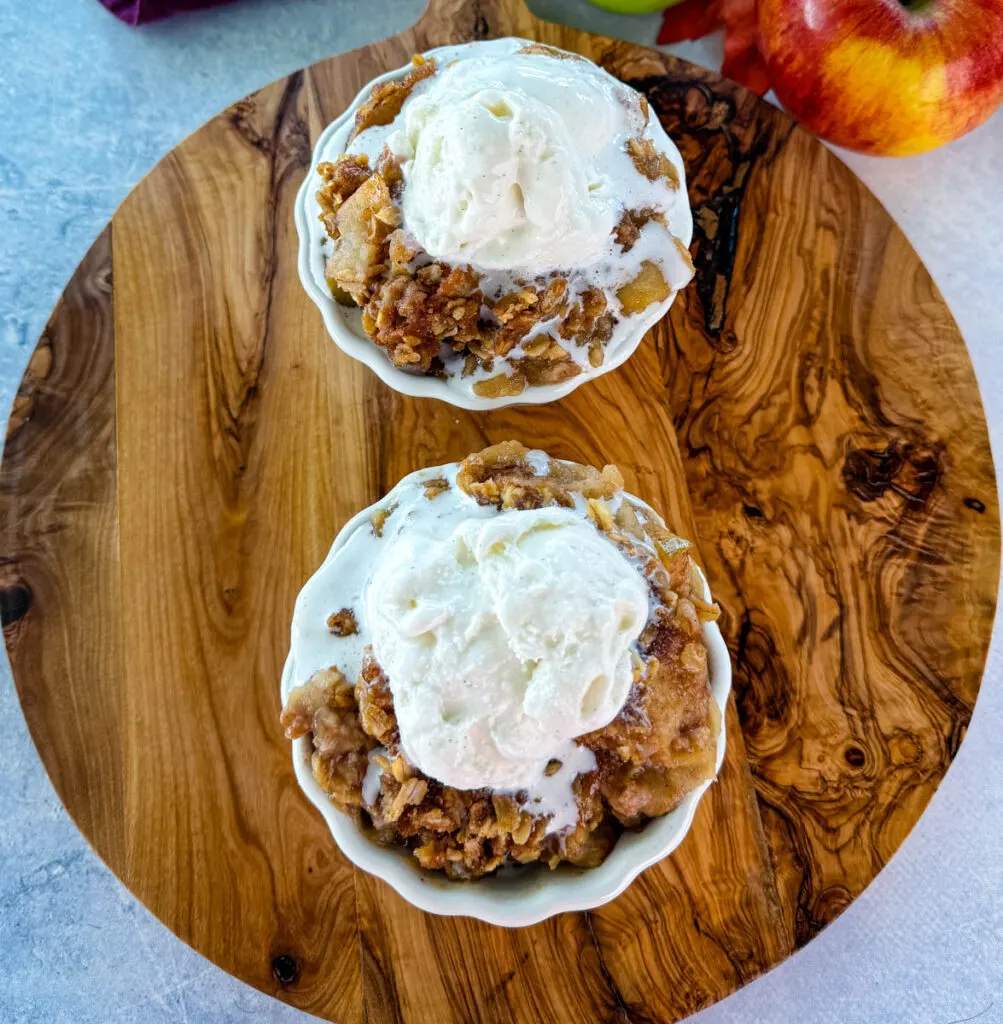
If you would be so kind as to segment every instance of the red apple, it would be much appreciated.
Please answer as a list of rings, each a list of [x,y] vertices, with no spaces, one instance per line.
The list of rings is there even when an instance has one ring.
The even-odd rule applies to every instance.
[[[968,132],[989,117],[1003,99],[1003,0],[823,0],[759,0],[760,45],[776,95],[798,121],[821,137],[839,145],[872,154],[909,155],[932,149]]]

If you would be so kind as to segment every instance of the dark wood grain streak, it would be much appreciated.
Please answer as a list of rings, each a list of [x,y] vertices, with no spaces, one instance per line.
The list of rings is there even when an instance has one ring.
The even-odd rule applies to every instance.
[[[233,974],[314,1014],[339,1021],[674,1022],[737,989],[803,945],[862,891],[913,826],[959,748],[977,693],[994,611],[999,552],[999,512],[984,420],[968,356],[946,307],[902,234],[850,172],[779,113],[720,77],[656,53],[536,21],[518,0],[436,0],[415,27],[394,39],[312,66],[237,103],[175,149],[130,196],[76,273],[37,348],[13,409],[0,477],[0,612],[22,707],[56,789],[89,840],[131,890],[181,937]],[[512,436],[575,461],[619,463],[628,484],[694,540],[720,601],[736,670],[727,759],[684,844],[609,905],[516,931],[423,914],[345,861],[296,785],[278,723],[278,685],[294,598],[344,522],[407,473]],[[370,78],[433,45],[516,33],[583,52],[644,91],[685,157],[694,216],[696,280],[627,365],[550,406],[473,414],[399,396],[333,346],[297,278],[293,202],[317,136]]]

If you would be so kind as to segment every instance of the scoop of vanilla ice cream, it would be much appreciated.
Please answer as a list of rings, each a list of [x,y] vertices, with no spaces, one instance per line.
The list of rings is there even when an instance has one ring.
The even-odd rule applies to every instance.
[[[433,257],[495,270],[519,269],[529,274],[589,264],[607,250],[616,212],[613,177],[622,177],[624,140],[636,129],[637,113],[615,95],[617,83],[589,62],[513,54],[500,58],[470,58],[447,66],[404,106],[402,127],[391,134],[387,144],[403,162],[405,183],[402,205],[406,227]]]
[[[518,789],[539,781],[550,757],[567,754],[569,740],[606,725],[616,716],[627,697],[632,681],[631,649],[648,617],[647,584],[621,552],[580,515],[557,507],[465,519],[448,535],[435,534],[435,519],[424,525],[416,516],[388,546],[372,578],[364,604],[374,653],[389,678],[404,754],[427,775],[456,788]]]

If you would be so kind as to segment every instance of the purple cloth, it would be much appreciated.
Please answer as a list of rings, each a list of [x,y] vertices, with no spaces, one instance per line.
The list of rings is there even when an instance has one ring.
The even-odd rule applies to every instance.
[[[128,24],[134,26],[163,18],[176,13],[215,6],[228,2],[230,0],[99,0],[109,11]]]

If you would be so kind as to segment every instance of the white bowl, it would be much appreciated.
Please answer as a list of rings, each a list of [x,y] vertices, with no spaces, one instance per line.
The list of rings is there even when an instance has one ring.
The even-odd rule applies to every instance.
[[[403,847],[380,847],[368,839],[348,816],[339,811],[311,774],[309,737],[292,742],[294,772],[302,789],[323,816],[339,849],[358,867],[384,881],[415,907],[437,915],[473,917],[494,925],[517,927],[532,925],[562,912],[587,910],[609,902],[625,890],[641,872],[670,854],[683,841],[710,780],[691,791],[674,811],[648,822],[640,832],[624,831],[606,860],[597,868],[581,869],[562,863],[554,872],[541,865],[510,869],[472,881],[450,881],[439,873],[422,870],[411,853]],[[717,746],[716,772],[720,771],[726,749],[725,710],[731,687],[731,661],[717,623],[704,623],[703,634],[707,648],[711,693],[721,712],[722,723]],[[355,515],[338,534],[324,564],[330,561],[358,528],[369,529],[373,511],[394,505],[396,488],[378,502]],[[291,652],[282,675],[281,696],[283,707],[295,682]],[[702,573],[705,600],[711,600],[708,584]],[[422,474],[438,475],[436,470],[423,470]],[[652,512],[649,505],[630,497]]]
[[[357,108],[368,98],[374,85],[404,76],[411,64],[375,78],[363,88],[345,112],[323,130],[315,146],[311,166],[298,193],[295,208],[295,220],[299,238],[298,272],[305,290],[321,312],[328,333],[343,352],[370,367],[385,384],[404,395],[421,398],[436,398],[463,409],[482,410],[518,404],[542,404],[564,397],[585,382],[619,367],[634,353],[648,331],[662,318],[674,301],[675,291],[663,302],[653,305],[631,321],[632,331],[624,333],[620,340],[607,346],[605,362],[598,369],[586,368],[577,376],[558,384],[528,387],[519,395],[484,399],[467,390],[469,383],[456,376],[446,380],[401,370],[394,366],[383,350],[367,336],[361,325],[361,310],[340,306],[334,299],[326,282],[323,245],[326,239],[316,195],[321,183],[316,171],[317,164],[344,151]],[[668,154],[679,171],[681,200],[674,211],[673,231],[688,248],[692,238],[692,216],[686,196],[683,162],[678,150],[656,118],[652,117],[649,124],[660,148]],[[445,62],[467,54],[472,46],[480,53],[507,52],[529,41],[509,38],[434,49],[424,55]]]

